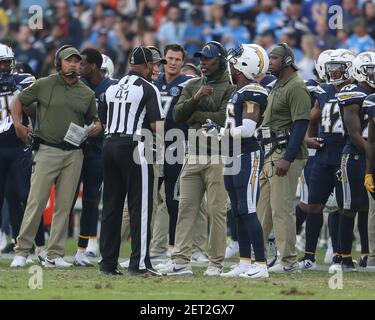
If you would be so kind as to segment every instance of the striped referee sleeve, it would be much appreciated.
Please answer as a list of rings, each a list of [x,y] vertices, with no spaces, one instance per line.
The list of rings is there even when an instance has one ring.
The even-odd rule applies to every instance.
[[[161,100],[161,96],[159,91],[157,87],[151,83],[149,83],[150,85],[145,88],[145,96],[149,97],[148,98],[146,102],[146,114],[149,121],[151,123],[162,120],[165,118],[164,109],[163,111]]]

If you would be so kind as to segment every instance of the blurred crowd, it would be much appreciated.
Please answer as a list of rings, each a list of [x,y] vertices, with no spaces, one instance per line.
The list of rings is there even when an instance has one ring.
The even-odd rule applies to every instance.
[[[53,60],[56,49],[63,44],[71,44],[80,49],[94,47],[111,58],[116,65],[115,76],[120,77],[126,69],[128,56],[132,48],[140,44],[157,46],[162,49],[167,43],[178,43],[186,49],[190,62],[194,62],[193,53],[199,50],[203,44],[211,40],[220,41],[227,49],[235,47],[242,43],[256,42],[266,49],[279,42],[286,42],[294,51],[302,79],[313,78],[314,60],[321,51],[328,49],[347,48],[356,53],[364,51],[375,50],[375,3],[371,0],[243,0],[229,0],[225,1],[201,0],[179,1],[173,0],[59,0],[0,0],[0,41],[12,47],[18,61],[28,62],[37,77],[45,76],[53,70]],[[33,13],[29,13],[29,7],[36,4],[43,8],[43,28],[33,30],[29,28],[29,20]],[[340,18],[335,7],[329,8],[336,5],[342,10],[343,24],[341,29],[330,28],[330,21],[340,27]]]

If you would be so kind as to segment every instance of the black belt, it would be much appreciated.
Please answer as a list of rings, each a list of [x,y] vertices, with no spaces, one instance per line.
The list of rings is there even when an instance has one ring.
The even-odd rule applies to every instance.
[[[116,133],[112,134],[109,134],[105,136],[105,139],[116,138],[133,138],[133,135],[120,133]]]
[[[134,142],[141,141],[143,142],[144,141],[144,137],[140,136],[142,135],[132,134],[115,133],[113,134],[107,134],[105,137],[105,139],[120,138],[125,138],[126,140],[130,140]]]
[[[40,140],[40,144],[43,144],[52,147],[60,149],[65,151],[72,150],[77,150],[82,148],[80,147],[78,147],[71,144],[65,142],[57,144],[53,143],[50,143],[41,139]]]

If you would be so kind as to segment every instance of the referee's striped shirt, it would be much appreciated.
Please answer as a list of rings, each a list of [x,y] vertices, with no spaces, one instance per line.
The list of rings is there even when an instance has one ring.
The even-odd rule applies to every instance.
[[[115,85],[110,86],[105,93],[105,99],[107,107],[107,117],[105,134],[123,134],[130,135],[139,134],[141,129],[146,128],[150,128],[149,124],[164,119],[164,114],[161,103],[161,98],[159,90],[153,84],[148,81],[139,73],[133,71],[124,77]]]

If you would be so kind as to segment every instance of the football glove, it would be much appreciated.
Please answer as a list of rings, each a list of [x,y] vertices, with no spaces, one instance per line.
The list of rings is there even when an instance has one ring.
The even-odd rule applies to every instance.
[[[371,192],[369,193],[374,193],[375,189],[375,187],[372,174],[366,174],[365,176],[365,180],[364,185],[367,191]]]
[[[220,134],[221,126],[215,122],[210,119],[207,119],[206,122],[206,124],[202,125],[202,127],[206,132],[207,135],[213,136],[217,136]]]

